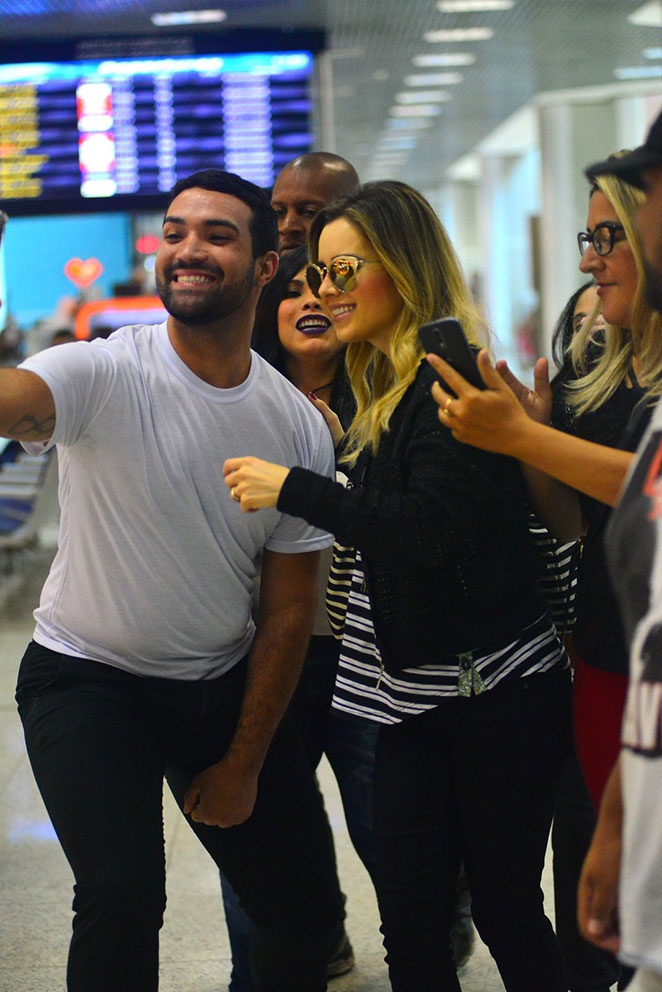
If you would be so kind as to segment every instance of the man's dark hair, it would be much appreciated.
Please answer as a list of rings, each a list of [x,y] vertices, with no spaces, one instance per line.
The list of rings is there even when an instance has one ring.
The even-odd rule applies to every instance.
[[[220,169],[207,169],[180,179],[171,190],[168,206],[184,190],[198,188],[227,194],[241,200],[250,208],[252,215],[249,227],[251,235],[253,254],[254,258],[264,255],[268,251],[277,251],[278,243],[278,228],[277,217],[265,193],[261,188],[237,175]]]

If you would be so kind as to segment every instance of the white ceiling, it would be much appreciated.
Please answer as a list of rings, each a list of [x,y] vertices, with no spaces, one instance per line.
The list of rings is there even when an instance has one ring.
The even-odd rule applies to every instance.
[[[515,0],[512,8],[484,13],[449,13],[439,10],[437,0],[219,0],[31,0],[0,0],[0,51],[8,61],[11,49],[5,43],[21,38],[103,37],[172,34],[155,27],[149,19],[153,12],[223,7],[228,16],[221,26],[199,29],[217,32],[222,45],[223,32],[238,29],[317,29],[326,32],[327,52],[320,60],[320,82],[325,94],[316,93],[317,106],[332,111],[322,115],[324,143],[350,159],[364,178],[376,175],[400,176],[423,189],[436,185],[446,169],[469,152],[538,93],[552,90],[613,85],[620,69],[662,73],[662,57],[648,58],[643,52],[662,47],[662,3],[637,0]],[[424,40],[427,32],[454,29],[490,28],[494,35],[488,40]],[[439,107],[437,116],[410,118],[413,97],[397,95],[431,90],[430,103]],[[416,67],[416,56],[471,56],[471,64],[449,68]],[[404,80],[418,73],[458,72],[460,81],[448,84],[406,85]],[[393,158],[393,145],[408,145],[401,160]],[[662,77],[652,81],[662,89]]]

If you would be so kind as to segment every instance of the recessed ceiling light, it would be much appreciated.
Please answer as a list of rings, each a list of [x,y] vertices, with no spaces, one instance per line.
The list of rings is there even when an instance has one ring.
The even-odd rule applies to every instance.
[[[467,66],[475,63],[476,58],[473,54],[467,53],[437,53],[435,54],[420,54],[413,57],[413,64],[420,67],[436,67]]]
[[[397,103],[412,105],[430,102],[441,103],[449,101],[451,98],[449,94],[441,90],[416,90],[412,91],[405,91],[397,94],[395,98]]]
[[[440,73],[423,73],[406,76],[404,80],[405,85],[413,87],[422,86],[449,85],[459,84],[463,78],[462,74],[455,72],[444,72]]]
[[[437,104],[428,103],[420,105],[408,106],[397,105],[392,107],[389,112],[392,117],[405,117],[409,118],[437,116],[441,113],[442,108]]]
[[[481,12],[511,9],[514,4],[514,0],[439,0],[437,6],[440,11],[447,13]]]
[[[227,16],[226,12],[219,9],[213,10],[181,11],[162,12],[152,14],[150,19],[155,26],[168,26],[189,24],[212,23],[216,23],[224,21]]]
[[[644,56],[649,59],[662,59],[662,47],[658,48],[648,48],[643,51]]]
[[[662,27],[662,0],[650,0],[628,15],[628,20],[633,24],[639,26],[658,27]]]
[[[424,40],[429,43],[446,42],[462,42],[488,40],[492,38],[494,33],[492,28],[485,27],[475,27],[477,28],[455,29],[446,29],[427,31],[424,35]]]
[[[397,144],[403,147],[411,147],[405,143],[417,140],[415,136],[409,136],[400,134],[396,135],[387,129],[382,134],[379,139],[379,144]]]
[[[614,69],[614,73],[617,78],[627,80],[631,79],[652,78],[662,77],[662,66],[642,66],[638,67],[626,67]]]
[[[389,130],[396,131],[400,133],[404,132],[422,130],[431,126],[432,122],[429,118],[417,118],[409,117],[405,119],[397,117],[390,117],[387,121],[387,126]]]
[[[387,134],[380,138],[379,143],[379,148],[386,150],[397,150],[404,149],[409,150],[415,147],[417,139],[413,136],[389,135]]]

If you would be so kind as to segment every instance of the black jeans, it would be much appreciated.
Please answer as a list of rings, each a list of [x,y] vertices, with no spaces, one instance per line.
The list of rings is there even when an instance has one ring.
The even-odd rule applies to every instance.
[[[313,636],[301,677],[290,708],[294,723],[301,737],[311,769],[315,770],[325,753],[338,783],[349,834],[357,854],[372,878],[375,870],[375,849],[372,820],[374,763],[378,724],[366,720],[347,716],[331,708],[338,662],[339,642],[330,636]],[[223,903],[232,953],[232,970],[229,992],[246,992],[249,986],[249,949],[252,927],[231,887],[221,873]],[[289,896],[283,893],[284,900]]]
[[[597,816],[574,749],[564,769],[561,787],[557,800],[552,831],[554,888],[556,927],[565,962],[568,988],[573,992],[607,992],[619,976],[619,964],[613,956],[589,943],[580,935],[577,918],[577,893],[579,878],[597,820]]]
[[[597,815],[582,773],[578,758],[574,748],[562,775],[561,786],[556,805],[552,830],[553,866],[556,930],[561,946],[566,968],[566,980],[570,992],[607,992],[618,978],[618,989],[625,989],[633,973],[632,969],[619,963],[613,955],[589,943],[580,935],[577,917],[577,892],[580,875],[597,820]]]
[[[375,868],[375,847],[373,829],[373,789],[375,752],[379,726],[370,720],[349,716],[331,707],[336,678],[340,643],[332,637],[312,637],[307,661],[291,705],[292,716],[303,741],[312,768],[316,769],[325,754],[338,784],[349,835],[355,850],[367,871],[373,877]]]
[[[74,921],[68,968],[68,992],[154,992],[158,986],[158,935],[165,907],[165,871],[161,792],[165,773],[179,805],[193,776],[221,758],[233,735],[244,690],[246,662],[216,680],[191,682],[140,678],[107,665],[58,654],[31,643],[19,671],[17,699],[33,770],[46,807],[75,876]],[[261,773],[255,810],[245,825],[224,829],[188,822],[236,890],[255,925],[251,963],[254,992],[321,992],[326,989],[326,963],[343,915],[334,875],[334,858],[320,797],[299,737],[286,719],[276,734]]]
[[[381,729],[377,747],[375,793],[378,897],[393,992],[456,992],[460,989],[450,948],[450,932],[460,860],[464,861],[470,885],[474,921],[497,964],[507,992],[567,992],[559,944],[544,911],[540,880],[560,775],[571,746],[570,677],[565,670],[520,679],[512,678],[476,697],[443,699],[435,709]]]

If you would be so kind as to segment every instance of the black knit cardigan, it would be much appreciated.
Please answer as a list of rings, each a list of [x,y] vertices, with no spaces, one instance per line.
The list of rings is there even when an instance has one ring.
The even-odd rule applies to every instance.
[[[360,458],[351,476],[356,488],[347,489],[334,481],[298,467],[290,471],[280,493],[278,509],[333,533],[340,542],[361,550],[378,643],[387,671],[433,663],[453,665],[459,652],[500,646],[517,637],[521,630],[547,609],[537,587],[538,563],[528,532],[525,488],[519,465],[509,457],[488,453],[457,442],[440,422],[430,391],[435,375],[425,360],[392,416],[389,430],[382,435],[376,454],[369,460]]]

